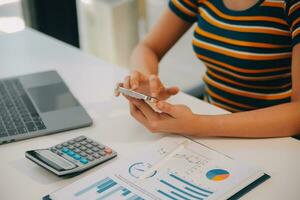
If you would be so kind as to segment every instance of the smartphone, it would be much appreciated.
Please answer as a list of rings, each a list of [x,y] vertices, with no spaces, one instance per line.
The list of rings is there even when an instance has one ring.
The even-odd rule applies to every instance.
[[[156,106],[156,102],[157,104],[158,100],[152,97],[135,91],[122,87],[119,83],[115,89],[115,93],[120,93],[131,97],[137,99],[143,100],[156,112],[161,113],[161,112]]]

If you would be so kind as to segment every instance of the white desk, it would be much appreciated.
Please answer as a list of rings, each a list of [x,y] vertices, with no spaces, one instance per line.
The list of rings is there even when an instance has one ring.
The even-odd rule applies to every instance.
[[[126,101],[122,98],[114,99],[112,90],[116,81],[122,79],[126,71],[101,61],[83,53],[74,48],[31,30],[27,29],[25,31],[9,35],[0,35],[0,76],[4,77],[51,69],[57,70],[70,88],[87,110],[95,122],[92,127],[36,138],[4,145],[0,145],[0,200],[16,200],[21,199],[32,200],[39,199],[44,195],[73,182],[96,170],[101,170],[102,166],[98,166],[76,177],[69,179],[62,179],[57,177],[23,157],[26,150],[46,147],[83,134],[109,145],[119,152],[119,157],[124,157],[142,147],[159,139],[162,135],[150,133],[130,117]],[[241,199],[277,199],[300,200],[300,142],[291,138],[271,139],[236,139],[208,138],[199,140],[203,143],[233,157],[262,167],[272,178],[246,195]],[[189,105],[195,112],[209,114],[218,114],[225,113],[224,111],[187,95],[180,93],[173,101]]]

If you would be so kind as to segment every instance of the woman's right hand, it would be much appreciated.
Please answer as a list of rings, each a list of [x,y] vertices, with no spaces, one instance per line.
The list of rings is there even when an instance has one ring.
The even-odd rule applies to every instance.
[[[124,88],[130,89],[155,98],[159,100],[165,100],[169,98],[170,96],[175,95],[179,92],[179,88],[178,87],[174,87],[166,88],[162,83],[157,75],[153,75],[147,76],[138,71],[133,71],[130,75],[126,76],[123,83],[122,84]],[[117,96],[119,95],[118,93]]]

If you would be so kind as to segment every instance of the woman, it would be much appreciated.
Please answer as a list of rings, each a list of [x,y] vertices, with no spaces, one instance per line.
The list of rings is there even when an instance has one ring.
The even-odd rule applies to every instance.
[[[132,64],[136,70],[126,77],[123,83],[124,87],[147,93],[159,99],[157,107],[164,113],[160,114],[155,112],[144,102],[127,97],[130,103],[130,108],[132,116],[152,132],[158,132],[175,133],[196,136],[255,137],[280,137],[298,135],[300,131],[300,0],[183,0],[170,0],[169,9],[165,10],[157,24],[141,43],[135,49],[132,56]],[[177,94],[179,90],[177,87],[167,88],[160,82],[158,75],[158,68],[159,62],[165,54],[195,22],[196,26],[193,41],[193,46],[197,57],[204,62],[207,67],[207,72],[203,79],[206,85],[206,99],[211,103],[233,112],[233,114],[210,116],[194,114],[189,108],[183,105],[172,105],[164,101],[171,96]]]

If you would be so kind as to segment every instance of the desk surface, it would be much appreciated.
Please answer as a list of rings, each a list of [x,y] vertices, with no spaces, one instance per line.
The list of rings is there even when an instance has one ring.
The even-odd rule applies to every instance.
[[[26,30],[18,33],[0,36],[0,76],[5,77],[52,69],[57,70],[75,95],[87,110],[94,121],[93,126],[86,128],[36,138],[4,145],[0,145],[0,199],[28,199],[32,200],[39,199],[44,195],[73,182],[97,170],[101,170],[103,165],[94,168],[76,177],[69,179],[59,178],[31,162],[24,157],[24,152],[28,150],[47,147],[82,134],[104,143],[118,151],[120,158],[137,151],[146,144],[149,144],[164,136],[159,134],[151,134],[130,117],[126,101],[121,98],[114,98],[112,91],[116,82],[122,79],[126,72],[125,70],[109,64],[88,55],[72,47],[27,28]],[[300,142],[291,138],[267,139],[240,139],[206,138],[197,140],[207,145],[234,158],[257,165],[264,169],[272,178],[246,195],[241,199],[286,199],[293,200],[300,199],[299,187],[300,183]],[[171,100],[174,102],[187,104],[194,112],[206,114],[223,114],[227,112],[185,94],[181,93]]]

